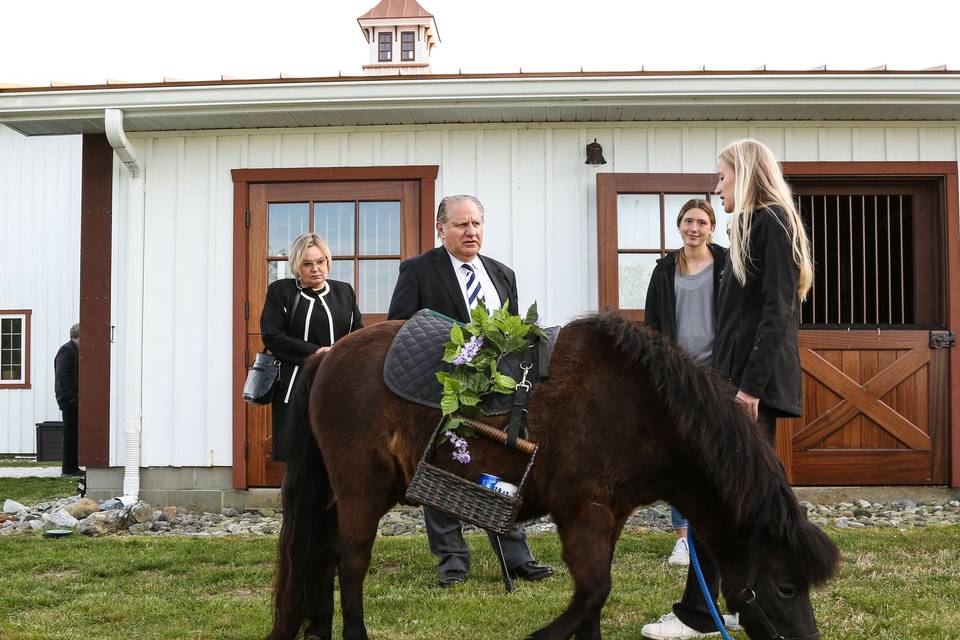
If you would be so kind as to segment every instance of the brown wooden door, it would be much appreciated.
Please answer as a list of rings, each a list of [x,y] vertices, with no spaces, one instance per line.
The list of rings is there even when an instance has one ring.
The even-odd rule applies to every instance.
[[[276,279],[290,276],[287,260],[289,246],[298,235],[307,231],[316,232],[328,242],[333,256],[330,278],[348,282],[354,286],[365,326],[385,320],[400,261],[419,253],[421,230],[421,193],[419,180],[368,180],[358,181],[251,184],[249,188],[249,225],[247,241],[246,361],[262,347],[259,320],[268,284]],[[284,465],[271,459],[272,434],[270,406],[244,405],[246,423],[247,487],[279,486],[284,470]]]
[[[799,343],[804,380],[803,418],[781,421],[778,437],[778,450],[791,474],[793,483],[804,485],[863,485],[942,484],[947,482],[946,446],[948,411],[948,349],[931,348],[931,331],[905,330],[801,331]]]
[[[948,482],[949,349],[931,348],[931,333],[938,334],[947,327],[946,248],[942,232],[945,222],[934,183],[893,177],[882,180],[793,180],[794,193],[811,240],[815,269],[814,285],[802,308],[799,346],[803,376],[803,417],[783,422],[778,434],[778,452],[794,485],[922,485]]]

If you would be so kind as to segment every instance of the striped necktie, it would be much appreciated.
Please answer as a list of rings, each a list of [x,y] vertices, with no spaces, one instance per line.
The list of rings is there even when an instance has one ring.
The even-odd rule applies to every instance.
[[[476,275],[474,268],[469,264],[464,263],[462,267],[467,273],[466,290],[468,301],[468,305],[469,309],[473,309],[478,301],[485,304],[485,300],[479,280]]]

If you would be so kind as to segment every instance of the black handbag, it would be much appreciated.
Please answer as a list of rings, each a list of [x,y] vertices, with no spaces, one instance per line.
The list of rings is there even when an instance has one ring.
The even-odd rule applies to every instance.
[[[248,369],[248,374],[242,392],[242,399],[247,403],[259,405],[271,404],[280,376],[280,360],[265,351],[257,353],[253,362]],[[293,303],[288,318],[288,323],[293,318],[300,300],[299,289],[295,294]]]
[[[249,368],[248,373],[243,389],[242,397],[244,401],[253,404],[263,405],[271,403],[278,382],[280,370],[280,361],[270,354],[261,352],[256,354],[254,361]]]

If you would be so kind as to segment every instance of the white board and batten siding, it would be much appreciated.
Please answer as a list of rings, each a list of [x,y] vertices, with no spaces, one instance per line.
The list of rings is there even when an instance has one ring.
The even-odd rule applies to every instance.
[[[957,160],[960,126],[954,122],[942,124],[830,123],[765,124],[641,123],[459,125],[205,132],[189,135],[168,133],[130,135],[146,173],[144,283],[143,466],[220,466],[232,464],[231,367],[233,186],[229,170],[236,168],[372,166],[438,164],[437,196],[461,193],[476,194],[486,205],[484,253],[510,265],[518,274],[521,309],[535,301],[548,324],[561,324],[597,308],[596,172],[714,172],[717,152],[729,141],[751,136],[766,142],[780,159],[791,161],[862,160]],[[124,356],[115,357],[110,464],[122,464],[124,400],[122,390]],[[115,238],[126,238],[127,174],[117,169],[115,187]],[[142,292],[124,290],[123,279],[115,283],[115,315],[121,339],[126,296]],[[585,145],[597,138],[609,163],[598,168],[585,165]],[[129,246],[115,242],[115,270],[128,268],[134,258]]]
[[[60,346],[68,340],[69,327],[79,318],[79,285],[81,141],[80,136],[27,137],[0,125],[0,310],[30,309],[30,388],[0,388],[0,454],[30,454],[36,452],[36,423],[62,419],[54,395],[53,359]]]

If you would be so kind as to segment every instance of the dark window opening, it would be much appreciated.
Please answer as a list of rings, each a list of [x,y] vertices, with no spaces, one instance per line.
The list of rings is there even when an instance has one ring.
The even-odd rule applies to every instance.
[[[378,62],[388,62],[392,61],[392,56],[393,42],[392,33],[388,32],[380,32],[378,35]]]
[[[807,325],[903,325],[917,322],[915,310],[914,237],[913,229],[914,207],[911,195],[802,195],[795,198],[810,239],[815,273],[813,286],[801,308],[801,323]]]
[[[414,61],[415,57],[415,32],[409,31],[401,32],[401,61]]]

